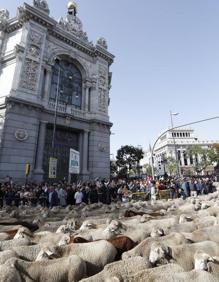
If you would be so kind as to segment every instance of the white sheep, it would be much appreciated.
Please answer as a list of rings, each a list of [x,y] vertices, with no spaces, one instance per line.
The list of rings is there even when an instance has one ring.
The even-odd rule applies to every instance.
[[[123,277],[131,275],[137,273],[137,272],[149,267],[147,260],[141,257],[134,257],[123,261],[114,262],[109,264],[104,267],[103,271],[102,271],[95,275],[86,279],[84,279],[80,282],[98,282],[113,281],[111,280],[119,275],[119,277]],[[120,280],[119,280],[117,281],[122,281]]]
[[[203,252],[201,250],[197,251],[194,255],[194,269],[197,270],[203,270],[208,271],[208,262],[214,262],[214,261],[213,257],[208,254]]]
[[[93,275],[102,270],[107,263],[113,262],[116,256],[117,252],[116,248],[110,243],[109,242],[104,240],[99,241],[87,243],[76,243],[70,244],[66,246],[57,247],[49,248],[50,252],[54,255],[58,257],[63,257],[71,255],[76,255],[82,258],[87,264],[87,268],[88,274]]]
[[[13,266],[2,264],[4,265],[0,265],[0,282],[22,282],[22,281],[19,274]]]
[[[13,247],[20,246],[28,246],[32,244],[31,240],[27,238],[22,238],[20,239],[15,239],[3,241],[0,241],[0,251],[2,251],[10,249]]]
[[[13,258],[8,260],[4,265],[12,266],[16,269],[20,276],[22,280],[27,281],[34,281],[43,282],[47,281],[60,282],[76,282],[80,280],[86,276],[86,263],[78,256],[73,255],[68,257],[46,261],[28,262],[21,259]]]
[[[131,250],[124,253],[123,252],[122,259],[126,259],[130,257],[139,256],[141,256],[148,259],[150,251],[151,245],[152,244],[155,242],[165,242],[170,245],[173,246],[186,243],[186,240],[184,236],[178,233],[171,233],[165,236],[152,238],[148,238],[142,241],[141,243]]]
[[[209,255],[214,256],[218,254],[219,252],[219,246],[217,243],[209,241],[205,241],[199,243],[179,245],[177,246],[170,246],[164,242],[162,243],[158,242],[154,242],[151,246],[151,248],[149,256],[149,261],[150,261],[152,265],[163,264],[165,264],[173,261],[177,263],[185,269],[185,271],[189,271],[193,269],[194,267],[194,253],[196,253],[196,251],[200,251],[200,250],[204,252],[209,253]]]
[[[0,253],[0,265],[4,264],[8,259],[14,257],[18,257],[15,251],[11,250],[6,250],[1,252]]]

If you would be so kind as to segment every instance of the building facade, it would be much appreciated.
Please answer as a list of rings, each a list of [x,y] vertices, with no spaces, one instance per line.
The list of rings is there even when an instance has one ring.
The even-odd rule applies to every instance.
[[[25,3],[22,7],[18,7],[16,18],[10,18],[7,10],[0,10],[0,130],[1,139],[0,148],[0,179],[7,175],[20,182],[25,181],[25,164],[30,163],[30,180],[39,181],[48,180],[49,160],[51,156],[57,158],[57,180],[68,179],[69,153],[71,148],[80,152],[80,173],[79,178],[84,180],[99,177],[110,177],[110,129],[112,125],[108,116],[109,94],[112,74],[109,70],[115,56],[108,52],[107,42],[103,37],[99,38],[95,44],[89,41],[81,21],[77,15],[77,6],[75,2],[69,2],[66,17],[57,21],[51,17],[47,1],[43,0],[34,0],[32,6]]]
[[[163,134],[158,139],[153,151],[153,161],[156,175],[163,175],[165,172],[165,159],[170,158],[177,160],[181,175],[182,174],[194,173],[194,168],[195,164],[201,161],[200,157],[199,155],[189,156],[186,152],[190,147],[195,145],[199,145],[203,148],[207,148],[211,147],[214,143],[219,143],[219,140],[199,140],[195,135],[193,129],[187,128],[183,128],[179,129],[168,130]],[[145,155],[145,159],[146,163],[152,163],[151,149]],[[209,166],[205,172],[210,172],[209,173],[213,171],[213,166]]]

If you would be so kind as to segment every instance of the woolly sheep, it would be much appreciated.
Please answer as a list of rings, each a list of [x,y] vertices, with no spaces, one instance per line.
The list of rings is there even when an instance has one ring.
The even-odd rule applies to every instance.
[[[107,263],[113,262],[116,256],[117,252],[116,248],[110,243],[104,240],[99,241],[87,243],[76,243],[70,244],[66,246],[57,247],[49,248],[49,249],[53,254],[58,256],[59,257],[65,257],[71,255],[77,255],[83,259],[87,264],[87,270],[89,275],[93,275],[102,270]]]
[[[200,250],[207,253],[212,256],[218,255],[219,251],[219,246],[217,243],[209,241],[205,241],[199,243],[179,245],[177,246],[170,246],[165,242],[162,243],[158,242],[154,242],[151,246],[151,248],[149,256],[149,261],[150,261],[152,265],[156,265],[160,263],[162,264],[167,263],[170,261],[174,261],[176,262],[186,270],[184,271],[189,271],[193,269],[194,267],[194,253],[196,253],[196,251],[200,251]]]
[[[60,282],[75,282],[80,280],[86,276],[86,263],[78,256],[73,255],[68,257],[64,258],[45,261],[29,262],[20,259],[14,258],[8,260],[5,265],[13,266],[18,272],[22,280],[29,281],[34,281],[43,282],[47,281]]]
[[[186,240],[184,236],[178,233],[172,233],[170,234],[162,237],[152,238],[148,238],[142,241],[141,243],[131,250],[122,254],[122,259],[126,259],[130,257],[139,256],[140,256],[144,257],[148,259],[150,251],[150,247],[153,242],[166,242],[166,244],[168,244],[172,246],[186,243]]]
[[[95,275],[86,279],[84,279],[80,282],[100,282],[111,281],[112,278],[117,276],[121,277],[131,275],[137,272],[149,267],[147,260],[141,257],[135,257],[122,261],[114,262],[109,264],[104,267],[103,271],[102,271]],[[122,280],[117,280],[120,281]]]

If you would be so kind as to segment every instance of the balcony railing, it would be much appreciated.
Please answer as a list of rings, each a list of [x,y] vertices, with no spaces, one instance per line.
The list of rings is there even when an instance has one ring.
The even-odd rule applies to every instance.
[[[78,109],[74,106],[66,104],[60,103],[57,106],[57,112],[68,114],[74,117],[83,118],[85,118],[85,111],[84,111],[80,109]],[[55,102],[53,101],[49,101],[48,104],[48,108],[51,110],[55,110]]]

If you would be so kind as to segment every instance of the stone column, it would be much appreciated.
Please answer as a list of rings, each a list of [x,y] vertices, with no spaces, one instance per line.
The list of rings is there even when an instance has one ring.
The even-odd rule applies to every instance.
[[[43,169],[43,161],[44,149],[46,133],[46,128],[47,122],[45,121],[40,121],[39,130],[38,141],[36,153],[36,163],[34,173],[34,179],[39,182],[41,182],[43,179],[44,172]]]
[[[84,109],[87,113],[89,106],[89,91],[92,86],[91,82],[87,80],[84,85],[85,92],[84,101]]]
[[[190,160],[190,156],[187,156],[187,160],[188,166],[191,166]]]
[[[49,99],[50,89],[51,85],[52,73],[52,67],[50,66],[48,66],[44,69],[46,69],[46,76],[44,89],[43,94],[43,99],[46,101],[50,100]]]
[[[85,96],[86,94],[85,99],[85,110],[87,113],[89,106],[89,87],[86,87],[86,92]]]
[[[184,159],[184,154],[182,150],[180,152],[181,166],[184,167],[185,166]]]

